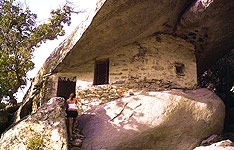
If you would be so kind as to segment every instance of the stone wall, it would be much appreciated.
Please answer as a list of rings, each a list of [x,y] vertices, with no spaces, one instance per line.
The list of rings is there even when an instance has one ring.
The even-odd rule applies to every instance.
[[[160,35],[156,36],[153,36],[127,46],[123,47],[111,52],[106,53],[106,55],[100,56],[95,60],[109,59],[110,63],[109,72],[109,83],[113,85],[125,84],[133,87],[137,87],[148,88],[151,90],[157,90],[159,84],[166,87],[175,88],[184,88],[191,89],[195,87],[197,83],[196,60],[194,54],[194,46],[186,42],[182,38],[175,37],[168,35]],[[93,60],[80,65],[79,69],[74,70],[73,72],[77,77],[77,87],[81,88],[92,86],[94,77],[94,67],[95,61]]]
[[[172,88],[186,88],[191,89],[195,87],[197,83],[196,60],[194,54],[194,46],[186,42],[182,39],[178,37],[174,37],[169,35],[159,35],[155,36],[152,36],[124,47],[122,47],[97,58],[96,60],[109,59],[110,63],[109,72],[109,83],[113,85],[124,84],[133,85],[139,87],[147,87],[153,90],[157,90],[154,84],[159,84],[164,85],[166,84]],[[95,60],[92,60],[93,61],[85,62],[79,66],[79,69],[74,69],[70,74],[77,76],[77,88],[84,88],[84,86],[92,86],[94,77],[94,70]],[[68,76],[70,73],[59,73],[58,76]],[[145,85],[141,84],[148,83]]]
[[[32,149],[53,149],[66,150],[68,149],[67,134],[65,118],[65,114],[64,99],[62,98],[52,98],[49,102],[43,105],[34,113],[28,116],[24,119],[13,125],[13,127],[3,134],[0,140],[0,150],[10,150]]]
[[[110,56],[110,81],[112,84],[125,83],[139,87],[146,87],[152,90],[157,90],[157,86],[154,84],[161,84],[170,86],[172,88],[186,88],[190,89],[194,87],[197,83],[196,60],[193,52],[194,48],[192,45],[179,38],[168,35],[159,35],[157,36],[153,36],[119,49],[115,55]]]
[[[76,94],[78,98],[79,99],[80,99],[83,104],[82,106],[80,105],[84,111],[89,110],[95,107],[108,102],[116,100],[120,98],[130,96],[128,95],[133,95],[138,92],[137,89],[134,90],[127,87],[122,86],[120,87],[112,85],[106,85],[102,86],[97,86],[89,87],[91,88],[84,90],[86,89],[80,90],[82,89],[77,89]]]
[[[155,91],[161,91],[161,90],[178,88],[183,89],[192,89],[196,87],[197,81],[196,62],[194,54],[194,47],[180,38],[168,35],[155,35],[118,49],[95,59],[98,60],[109,59],[109,84],[105,85],[93,85],[95,60],[82,63],[78,69],[74,69],[71,73],[58,73],[55,75],[53,82],[58,83],[58,77],[76,77],[76,95],[81,99],[83,103],[91,102],[88,106],[83,107],[87,109],[93,107],[90,104],[97,105],[125,96],[129,95],[129,91],[137,92],[142,90]],[[53,89],[56,90],[57,84],[54,84]],[[123,91],[122,93],[118,91]]]

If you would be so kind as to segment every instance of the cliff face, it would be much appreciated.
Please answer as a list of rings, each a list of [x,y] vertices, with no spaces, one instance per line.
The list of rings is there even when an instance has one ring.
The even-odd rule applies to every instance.
[[[233,24],[234,20],[234,1],[232,0],[188,0],[167,1],[163,0],[154,0],[142,1],[138,0],[134,1],[128,0],[119,1],[111,0],[105,1],[105,3],[96,15],[91,24],[80,39],[79,41],[68,54],[67,54],[62,63],[60,63],[56,69],[56,72],[71,72],[86,62],[94,59],[98,56],[117,49],[120,47],[124,46],[154,34],[168,34],[182,38],[195,46],[195,52],[197,63],[198,74],[200,74],[207,69],[219,58],[231,50],[234,46],[233,40],[234,38],[234,28]],[[69,62],[73,59],[72,63]]]

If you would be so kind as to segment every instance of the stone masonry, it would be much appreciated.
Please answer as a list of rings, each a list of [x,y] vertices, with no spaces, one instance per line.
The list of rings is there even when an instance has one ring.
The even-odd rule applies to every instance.
[[[195,88],[197,83],[196,60],[193,52],[194,48],[193,46],[182,39],[177,37],[178,38],[168,35],[158,35],[156,36],[152,36],[138,42],[133,43],[127,46],[123,47],[99,57],[95,59],[98,60],[109,59],[110,64],[109,69],[109,85],[114,85],[120,87],[131,89],[142,89],[142,88],[154,91],[159,91],[165,89],[179,88],[182,89],[191,89]],[[64,73],[62,72],[55,75],[54,82],[58,81],[58,77],[76,77],[76,88],[78,91],[82,90],[86,90],[91,87],[96,88],[93,85],[95,60],[86,62],[77,69],[70,73]],[[55,83],[54,89],[56,90],[57,86]]]

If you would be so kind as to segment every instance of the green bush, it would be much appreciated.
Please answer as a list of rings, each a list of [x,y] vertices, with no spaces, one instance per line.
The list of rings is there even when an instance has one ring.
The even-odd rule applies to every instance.
[[[40,136],[37,132],[32,139],[31,137],[29,140],[29,142],[27,146],[27,150],[43,150],[44,145],[42,136]]]

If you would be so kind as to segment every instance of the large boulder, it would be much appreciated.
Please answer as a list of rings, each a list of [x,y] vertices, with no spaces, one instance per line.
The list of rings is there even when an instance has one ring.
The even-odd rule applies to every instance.
[[[4,133],[0,140],[0,150],[12,150],[35,149],[53,149],[66,150],[68,149],[67,134],[65,118],[64,99],[62,98],[52,98],[49,102],[45,104],[33,114],[28,116],[21,120],[17,123],[10,129]]]
[[[111,150],[134,149],[171,150],[190,150],[199,145],[202,140],[212,134],[218,134],[222,133],[225,114],[225,107],[221,99],[212,92],[206,89],[197,89],[199,90],[187,91],[177,90],[157,92],[144,92],[104,104],[91,111],[87,112],[79,118],[79,127],[86,138],[81,147],[86,150],[93,150],[106,149]]]

